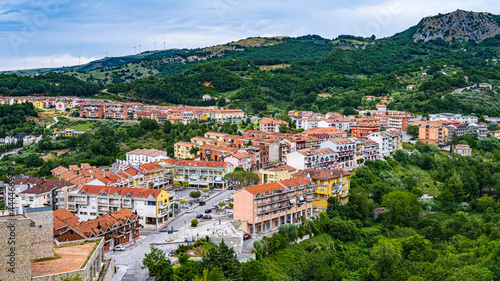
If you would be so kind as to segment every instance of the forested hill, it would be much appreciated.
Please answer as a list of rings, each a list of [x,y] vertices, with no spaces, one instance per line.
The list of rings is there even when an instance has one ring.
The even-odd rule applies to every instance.
[[[313,35],[298,37],[249,38],[227,44],[194,50],[161,58],[146,58],[140,61],[102,68],[89,72],[65,73],[86,82],[78,85],[79,89],[88,89],[73,94],[85,96],[96,91],[96,86],[107,87],[111,94],[123,93],[126,97],[174,104],[226,106],[226,98],[231,108],[241,108],[250,113],[273,115],[293,109],[320,111],[342,111],[351,112],[355,109],[374,109],[378,101],[368,102],[363,100],[363,96],[388,97],[388,109],[406,110],[412,113],[426,114],[441,112],[472,113],[480,115],[500,116],[500,97],[494,88],[500,85],[500,67],[497,62],[500,51],[500,35],[496,34],[496,27],[500,21],[499,17],[491,14],[467,12],[459,10],[452,13],[424,19],[414,27],[388,38],[379,39],[342,35],[332,40]],[[493,85],[493,90],[467,91],[454,90],[480,83],[489,83]],[[30,91],[22,87],[0,85],[4,95]],[[55,91],[62,94],[62,88],[50,88],[44,75],[32,79],[48,88],[46,92]],[[207,101],[201,101],[204,94],[210,94],[214,99]],[[415,89],[407,91],[407,85],[415,85]]]

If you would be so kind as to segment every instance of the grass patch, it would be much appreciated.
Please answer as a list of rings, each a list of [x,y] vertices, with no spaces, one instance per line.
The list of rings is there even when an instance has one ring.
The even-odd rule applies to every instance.
[[[96,241],[87,241],[87,240],[83,242],[69,244],[65,245],[59,245],[61,246],[55,245],[54,244],[54,248],[62,248],[76,246],[88,244],[92,243],[96,243]]]
[[[62,257],[56,253],[55,252],[53,257],[51,257],[45,258],[33,260],[32,263],[41,262],[48,261],[52,260],[59,259]]]
[[[96,244],[94,246],[88,255],[87,256],[85,260],[82,264],[80,268],[81,269],[83,269],[86,265],[88,261],[95,251],[99,243],[97,242],[92,242]]]
[[[200,246],[194,247],[191,249],[186,250],[185,253],[191,257],[200,257],[206,253],[207,253],[209,249],[218,247],[213,244],[208,242],[206,242]],[[177,257],[181,254],[175,254],[177,255],[173,255],[172,257]]]
[[[413,151],[415,149],[415,145],[409,142],[403,142],[402,145],[403,149]]]
[[[67,152],[69,152],[69,149],[63,149],[59,150],[55,150],[48,153],[43,156],[39,157],[41,158],[45,161],[49,159],[52,159]],[[53,151],[54,153],[55,151],[56,155],[52,154]]]
[[[86,123],[82,124],[79,124],[71,128],[78,131],[82,131],[84,132],[90,129],[94,128],[94,123]]]

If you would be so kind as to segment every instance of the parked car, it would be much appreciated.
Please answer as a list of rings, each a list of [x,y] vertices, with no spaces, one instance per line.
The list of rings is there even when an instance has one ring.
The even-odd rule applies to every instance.
[[[196,217],[196,219],[199,219],[203,218],[203,214],[197,214]]]
[[[245,235],[244,233],[243,240],[247,240],[251,238],[251,235],[247,233]]]
[[[205,215],[204,214],[203,219],[212,219],[212,216],[210,215]]]
[[[207,202],[201,201],[199,202],[199,206],[204,206],[206,203]]]
[[[228,190],[234,190],[235,189],[235,185],[232,185],[228,187]]]
[[[117,251],[124,251],[125,249],[125,247],[121,245],[118,245],[114,247],[114,250]]]
[[[228,202],[232,200],[230,199],[232,198],[228,197],[227,198],[223,200],[226,202]]]
[[[187,208],[186,213],[191,213],[195,211],[192,209],[188,209]]]
[[[212,211],[212,209],[207,209],[206,208],[205,213],[211,213]]]
[[[217,209],[219,207],[216,205],[214,205],[210,208],[213,210]]]

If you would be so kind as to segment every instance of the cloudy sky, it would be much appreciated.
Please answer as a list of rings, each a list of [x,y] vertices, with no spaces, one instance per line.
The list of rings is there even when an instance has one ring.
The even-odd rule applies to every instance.
[[[496,0],[401,0],[397,1],[353,0],[177,0],[145,0],[141,1],[121,0],[0,0],[0,70],[73,65],[108,56],[121,56],[140,51],[150,50],[155,49],[184,47],[191,48],[204,47],[249,37],[281,35],[293,36],[317,34],[327,38],[333,38],[341,34],[364,36],[375,34],[378,38],[392,35],[418,23],[422,17],[450,12],[459,9],[474,11],[485,11],[500,15],[500,3]]]

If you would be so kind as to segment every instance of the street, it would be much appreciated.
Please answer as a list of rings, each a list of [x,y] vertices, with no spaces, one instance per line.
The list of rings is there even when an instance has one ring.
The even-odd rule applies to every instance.
[[[177,248],[179,244],[165,244],[173,234],[169,234],[165,231],[171,228],[175,231],[187,224],[190,224],[190,221],[195,218],[198,213],[204,213],[204,210],[211,207],[212,205],[217,204],[234,193],[234,190],[226,190],[221,192],[209,200],[205,200],[206,204],[207,205],[194,207],[194,212],[189,214],[184,214],[176,218],[163,227],[163,232],[159,229],[154,231],[146,232],[141,232],[140,236],[145,236],[145,238],[135,243],[128,245],[124,251],[118,252],[112,252],[105,255],[115,255],[115,263],[117,267],[126,266],[127,268],[124,276],[122,280],[129,281],[144,280],[147,276],[146,270],[141,269],[143,257],[149,252],[150,243],[163,250],[168,254]]]

